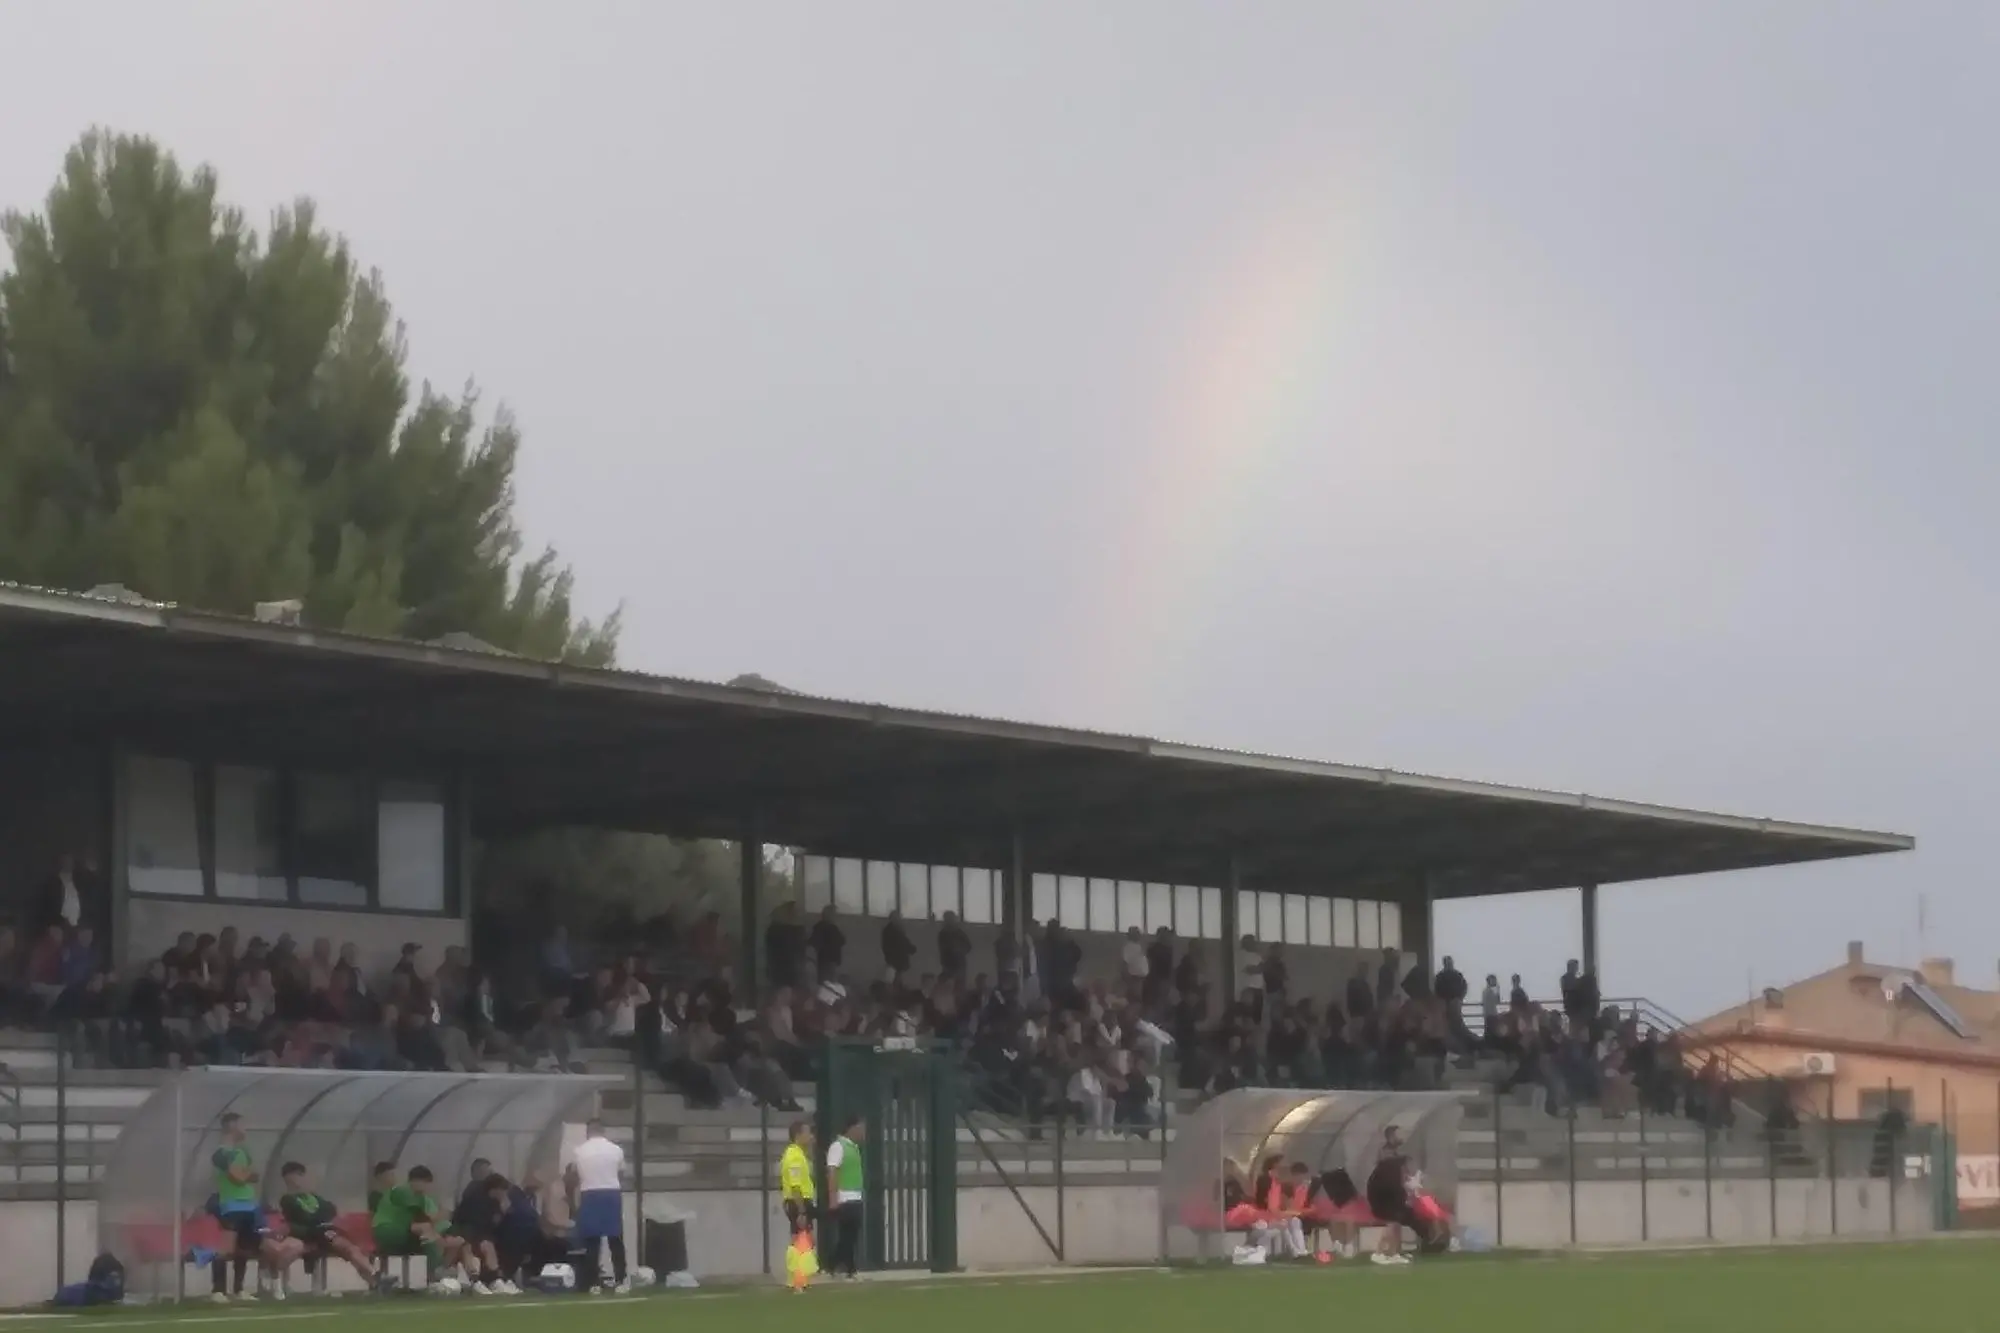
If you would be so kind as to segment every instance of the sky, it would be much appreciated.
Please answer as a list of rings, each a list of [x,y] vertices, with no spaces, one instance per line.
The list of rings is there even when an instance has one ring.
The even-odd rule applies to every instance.
[[[2000,461],[1990,441],[2000,389],[2000,173],[2000,6],[1927,0],[1697,0],[1675,5],[1126,0],[693,4],[468,0],[157,4],[0,0],[0,205],[37,205],[73,139],[94,124],[148,135],[219,172],[225,194],[255,217],[303,194],[383,277],[409,332],[412,372],[448,388],[473,380],[521,418],[520,520],[572,564],[588,611],[623,609],[628,666],[712,679],[748,671],[819,693],[1914,834],[1916,853],[1603,891],[1604,990],[1646,996],[1689,1018],[1838,962],[1850,938],[1888,959],[1953,954],[1962,980],[2000,982],[2000,912],[1984,835],[2000,786],[1993,665],[2000,642]],[[1573,892],[1446,906],[1439,941],[1469,974],[1521,972],[1546,991],[1579,939]]]

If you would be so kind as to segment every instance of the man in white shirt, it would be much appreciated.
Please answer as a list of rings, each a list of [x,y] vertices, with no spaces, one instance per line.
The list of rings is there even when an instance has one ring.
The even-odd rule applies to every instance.
[[[1149,976],[1149,966],[1145,943],[1139,928],[1135,926],[1128,929],[1126,941],[1121,950],[1121,959],[1126,980],[1143,983]]]
[[[1264,1017],[1265,987],[1263,972],[1263,954],[1255,937],[1245,932],[1240,942],[1237,965],[1237,985],[1251,1006],[1254,1020],[1261,1023]]]
[[[623,1235],[623,1172],[625,1161],[622,1148],[606,1137],[602,1120],[594,1117],[586,1123],[585,1139],[574,1150],[572,1161],[577,1174],[576,1238],[584,1253],[578,1276],[580,1288],[596,1289],[601,1268],[600,1242],[609,1244],[614,1280],[620,1292],[629,1290],[626,1252]]]

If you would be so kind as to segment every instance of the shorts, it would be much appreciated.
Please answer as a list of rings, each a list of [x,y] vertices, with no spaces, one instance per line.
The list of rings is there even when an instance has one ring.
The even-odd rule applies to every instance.
[[[596,1189],[581,1192],[577,1206],[575,1232],[579,1240],[586,1242],[608,1239],[623,1239],[623,1191],[618,1189]]]
[[[812,1200],[788,1198],[782,1201],[783,1210],[795,1235],[810,1228],[816,1219],[816,1209]]]
[[[262,1211],[253,1209],[221,1212],[218,1216],[224,1230],[235,1238],[238,1252],[256,1250],[270,1233]]]

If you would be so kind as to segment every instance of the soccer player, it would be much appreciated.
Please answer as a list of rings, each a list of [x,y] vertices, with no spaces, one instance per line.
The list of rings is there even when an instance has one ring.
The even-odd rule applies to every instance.
[[[782,1207],[791,1226],[792,1235],[787,1254],[787,1269],[792,1291],[804,1291],[817,1267],[812,1231],[816,1215],[816,1195],[811,1157],[812,1129],[806,1121],[797,1121],[791,1126],[788,1145],[781,1156],[780,1169]]]
[[[304,1250],[299,1242],[274,1238],[266,1224],[258,1189],[259,1175],[245,1142],[247,1137],[239,1114],[228,1112],[219,1117],[218,1128],[221,1141],[211,1160],[215,1173],[214,1213],[234,1243],[230,1258],[234,1272],[234,1293],[236,1300],[255,1299],[255,1293],[244,1293],[243,1284],[248,1260],[255,1258],[260,1264],[260,1286],[268,1285],[274,1299],[285,1300],[284,1271]],[[211,1266],[215,1300],[230,1299],[224,1285],[224,1257],[219,1255]]]
[[[338,1210],[332,1201],[312,1191],[306,1166],[295,1161],[285,1163],[280,1172],[286,1191],[280,1198],[280,1211],[295,1241],[303,1246],[302,1256],[309,1272],[314,1264],[323,1264],[329,1256],[339,1258],[351,1266],[366,1285],[380,1287],[382,1278],[368,1254],[341,1233],[335,1225]]]
[[[460,1262],[464,1247],[459,1238],[445,1233],[437,1224],[438,1201],[431,1194],[435,1178],[427,1166],[412,1166],[404,1184],[394,1185],[383,1192],[372,1216],[371,1227],[378,1257],[424,1254],[427,1261],[427,1277],[432,1279]]]
[[[850,1115],[826,1153],[827,1173],[835,1207],[833,1219],[834,1242],[829,1271],[852,1278],[856,1275],[864,1216],[865,1180],[861,1144],[866,1134],[861,1117]]]
[[[573,1162],[577,1172],[579,1189],[575,1228],[576,1238],[584,1249],[584,1263],[578,1274],[578,1282],[596,1291],[601,1273],[600,1245],[609,1245],[616,1288],[628,1292],[627,1259],[622,1229],[624,1156],[621,1148],[607,1137],[601,1119],[593,1116],[586,1124],[585,1138],[574,1151]]]

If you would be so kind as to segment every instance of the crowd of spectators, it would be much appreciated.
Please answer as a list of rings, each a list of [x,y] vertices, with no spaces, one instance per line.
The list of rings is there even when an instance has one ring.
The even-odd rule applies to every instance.
[[[80,1059],[121,1066],[208,1064],[470,1072],[494,1067],[578,1070],[584,1047],[625,1046],[698,1107],[756,1103],[793,1111],[795,1083],[813,1077],[823,1037],[928,1037],[959,1043],[984,1103],[1037,1125],[1057,1116],[1089,1132],[1147,1132],[1158,1123],[1166,1082],[1207,1096],[1241,1086],[1425,1089],[1444,1087],[1452,1067],[1482,1071],[1504,1092],[1520,1089],[1552,1115],[1589,1103],[1616,1117],[1639,1110],[1720,1121],[1733,1097],[1718,1060],[1693,1075],[1677,1040],[1602,1002],[1595,979],[1571,963],[1556,1006],[1535,1004],[1516,975],[1505,992],[1491,974],[1476,998],[1449,956],[1434,976],[1389,948],[1325,997],[1302,993],[1283,947],[1245,937],[1236,948],[1237,994],[1223,997],[1197,944],[1131,930],[1106,974],[1085,976],[1083,947],[1059,922],[1029,926],[1022,944],[1001,932],[983,963],[964,924],[947,912],[927,950],[895,913],[880,926],[881,975],[850,981],[845,926],[830,908],[809,922],[789,903],[773,912],[761,939],[766,986],[759,996],[738,995],[732,977],[733,945],[715,912],[683,929],[670,918],[623,923],[578,946],[558,924],[543,937],[533,968],[507,967],[504,986],[456,946],[434,962],[412,943],[384,974],[369,976],[353,944],[187,933],[123,987],[108,973],[90,925],[55,919],[29,944],[0,928],[0,1018],[56,1025],[75,1035]]]

